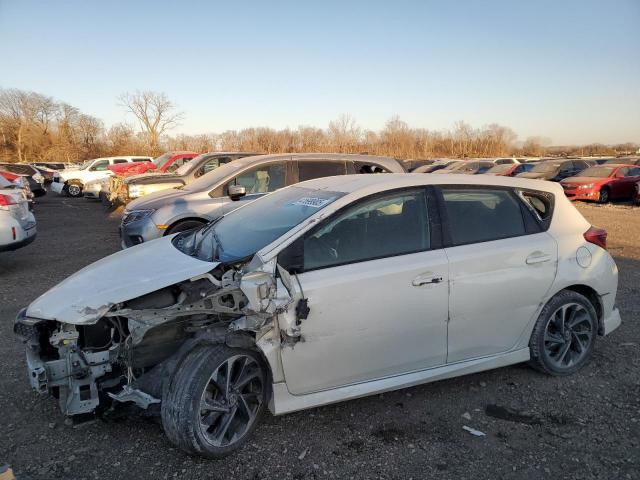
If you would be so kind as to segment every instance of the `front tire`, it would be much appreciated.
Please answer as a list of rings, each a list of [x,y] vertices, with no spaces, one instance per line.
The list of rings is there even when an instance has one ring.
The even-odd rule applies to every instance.
[[[608,203],[610,198],[610,192],[608,188],[604,187],[600,189],[598,201],[600,203]]]
[[[72,197],[77,198],[82,196],[83,188],[82,184],[78,182],[75,182],[68,184],[66,188],[68,195]]]
[[[267,369],[259,354],[250,350],[231,348],[220,344],[201,347],[189,354],[174,375],[163,396],[161,412],[163,426],[167,436],[172,443],[187,453],[200,455],[209,458],[221,458],[239,449],[256,427],[267,400]]]
[[[573,374],[587,363],[592,356],[596,339],[598,321],[595,309],[587,298],[576,292],[564,290],[554,296],[542,310],[533,330],[529,345],[531,356],[530,364],[537,369],[552,376],[563,376]]]

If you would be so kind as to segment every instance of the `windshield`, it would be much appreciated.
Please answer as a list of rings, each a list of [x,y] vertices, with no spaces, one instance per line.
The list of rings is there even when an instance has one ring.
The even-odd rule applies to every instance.
[[[486,173],[502,173],[508,171],[514,165],[508,164],[499,164],[501,165],[496,165],[488,169]]]
[[[445,167],[440,170],[453,170],[461,167],[466,163],[463,161],[455,161],[450,163]]]
[[[543,162],[536,164],[531,170],[531,172],[550,172],[556,170],[560,167],[561,163],[557,162]]]
[[[275,192],[250,203],[224,216],[220,220],[198,230],[186,232],[177,236],[174,240],[174,246],[184,253],[205,261],[233,262],[252,255],[303,221],[343,196],[346,193],[311,189],[293,186]]]
[[[173,154],[171,153],[166,153],[156,158],[152,161],[158,168],[158,169],[162,169],[163,166],[172,158]]]
[[[615,170],[615,168],[609,167],[598,166],[596,167],[592,167],[588,168],[579,174],[579,176],[584,177],[591,177],[604,178],[609,177],[611,173]]]

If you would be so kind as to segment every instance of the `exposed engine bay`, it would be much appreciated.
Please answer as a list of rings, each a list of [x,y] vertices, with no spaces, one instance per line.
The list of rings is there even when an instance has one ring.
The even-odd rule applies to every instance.
[[[269,346],[289,348],[301,339],[300,328],[301,315],[298,303],[304,300],[303,316],[306,303],[288,273],[277,266],[275,260],[264,264],[255,256],[251,261],[229,265],[219,264],[212,271],[121,303],[83,311],[86,318],[95,318],[80,325],[28,317],[23,310],[16,320],[14,331],[26,344],[30,382],[35,390],[55,396],[63,413],[71,415],[105,411],[116,402],[132,402],[143,410],[161,402],[164,386],[185,355],[202,341],[258,350],[273,369],[276,362],[258,344],[259,339],[270,333]]]

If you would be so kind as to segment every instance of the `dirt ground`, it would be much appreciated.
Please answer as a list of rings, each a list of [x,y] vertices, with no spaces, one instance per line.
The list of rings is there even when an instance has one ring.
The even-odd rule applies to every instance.
[[[589,222],[608,229],[610,249],[620,269],[618,301],[623,320],[622,327],[606,338],[598,338],[594,360],[576,375],[566,378],[548,378],[523,364],[278,417],[267,414],[250,442],[238,453],[223,460],[211,461],[187,456],[170,445],[157,423],[137,417],[107,422],[99,420],[81,425],[66,424],[53,399],[32,393],[28,383],[22,345],[12,336],[12,322],[18,310],[76,270],[119,249],[118,216],[107,214],[101,205],[84,199],[61,198],[51,193],[36,206],[39,234],[35,243],[17,252],[0,254],[0,463],[10,463],[19,479],[172,478],[268,479],[337,478],[531,479],[535,478],[600,479],[640,479],[640,209],[624,205],[606,206],[578,205]],[[479,438],[462,429],[465,425],[486,433]]]

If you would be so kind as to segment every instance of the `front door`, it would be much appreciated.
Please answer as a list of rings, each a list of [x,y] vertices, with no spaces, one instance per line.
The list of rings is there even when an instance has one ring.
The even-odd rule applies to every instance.
[[[303,237],[304,267],[298,278],[304,296],[308,299],[309,315],[301,324],[302,340],[293,346],[283,346],[281,353],[286,382],[290,393],[303,394],[405,373],[444,364],[446,359],[446,331],[448,311],[448,262],[444,251],[436,246],[437,240],[429,225],[430,207],[424,190],[412,189],[369,198],[339,211]]]

